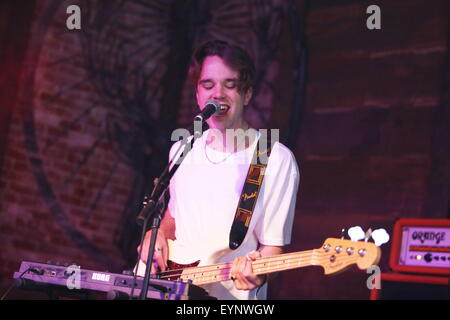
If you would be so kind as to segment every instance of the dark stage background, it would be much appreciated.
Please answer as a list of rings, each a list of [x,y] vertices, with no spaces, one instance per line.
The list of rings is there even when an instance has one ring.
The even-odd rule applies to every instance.
[[[302,174],[292,242],[287,251],[305,250],[320,247],[326,237],[340,237],[341,229],[360,224],[364,229],[384,227],[391,233],[395,220],[402,217],[449,218],[450,165],[449,54],[449,28],[450,4],[448,0],[312,1],[205,1],[118,1],[2,0],[0,4],[0,241],[0,294],[5,291],[22,260],[76,263],[85,268],[118,272],[130,267],[135,259],[138,231],[135,220],[143,199],[165,163],[173,129],[188,126],[197,109],[191,84],[186,81],[187,63],[194,47],[207,39],[221,38],[245,47],[255,59],[258,72],[254,98],[245,115],[255,128],[280,128],[281,140],[295,152]],[[355,268],[333,277],[324,276],[321,269],[314,267],[282,272],[270,286],[270,299],[368,299],[367,274]],[[66,9],[71,3],[81,7],[81,30],[68,30]],[[368,30],[366,8],[372,4],[381,7],[381,30]],[[382,271],[388,271],[390,247],[386,244],[380,264]],[[22,298],[19,292],[12,292],[11,297]]]

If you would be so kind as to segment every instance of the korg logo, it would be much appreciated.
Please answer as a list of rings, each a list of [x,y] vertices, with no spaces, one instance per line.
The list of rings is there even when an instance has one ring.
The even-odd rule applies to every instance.
[[[92,278],[92,280],[96,280],[100,281],[109,282],[110,278],[110,275],[106,274],[98,273],[93,273]]]

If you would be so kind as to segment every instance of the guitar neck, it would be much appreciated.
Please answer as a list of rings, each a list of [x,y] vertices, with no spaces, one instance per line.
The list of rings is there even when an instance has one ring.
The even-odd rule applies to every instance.
[[[320,260],[322,255],[317,249],[311,250],[284,254],[268,257],[259,258],[252,262],[253,272],[257,275],[292,269],[322,264]],[[231,280],[231,270],[232,262],[201,267],[196,267],[184,269],[181,275],[181,280],[191,280],[193,284],[200,285],[222,281]]]

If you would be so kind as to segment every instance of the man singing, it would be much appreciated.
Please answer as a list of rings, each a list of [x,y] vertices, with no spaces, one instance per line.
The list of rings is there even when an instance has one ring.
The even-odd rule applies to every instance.
[[[273,274],[255,274],[252,265],[257,258],[282,254],[284,246],[290,243],[297,194],[300,176],[296,160],[292,152],[281,143],[272,141],[270,150],[259,191],[248,194],[243,192],[250,166],[261,135],[244,120],[244,111],[252,97],[255,68],[250,56],[241,48],[222,41],[216,40],[205,43],[195,51],[188,74],[196,87],[196,100],[200,109],[204,108],[207,101],[212,99],[220,103],[220,111],[207,120],[209,128],[196,140],[170,182],[170,200],[159,230],[156,245],[152,272],[167,270],[168,259],[180,264],[189,264],[199,260],[204,265],[232,262],[229,280],[209,284],[204,286],[211,296],[221,299],[267,299],[267,281]],[[237,248],[230,248],[230,232],[236,220],[240,199],[247,200],[256,200],[251,212],[245,209],[246,232],[242,242]],[[146,262],[151,230],[145,236],[142,260]],[[181,142],[172,145],[171,157]],[[169,247],[168,239],[173,240]]]

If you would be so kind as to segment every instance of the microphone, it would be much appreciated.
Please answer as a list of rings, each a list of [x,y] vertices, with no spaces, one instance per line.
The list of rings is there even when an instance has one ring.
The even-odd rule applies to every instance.
[[[213,115],[219,113],[220,109],[220,104],[217,100],[212,99],[208,100],[207,100],[205,104],[205,108],[194,118],[194,121],[201,121],[201,122],[205,121],[211,117]]]

